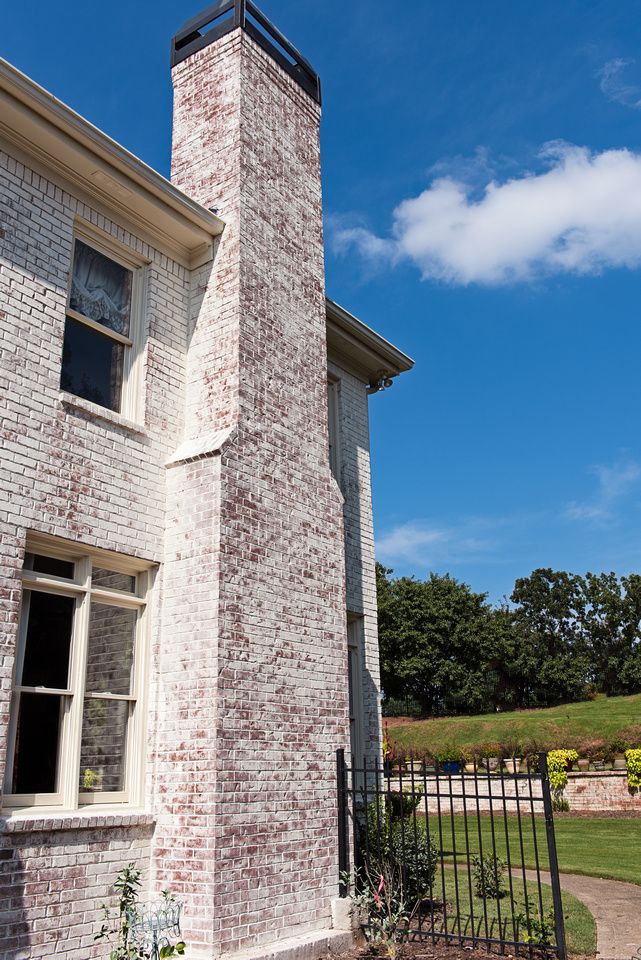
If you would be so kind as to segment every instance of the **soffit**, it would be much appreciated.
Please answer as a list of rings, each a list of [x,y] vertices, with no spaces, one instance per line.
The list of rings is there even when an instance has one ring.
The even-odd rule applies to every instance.
[[[415,362],[392,344],[345,310],[328,297],[326,303],[328,358],[338,363],[346,364],[368,383],[374,383],[382,378],[391,378],[411,369]]]
[[[225,224],[214,214],[191,199],[158,173],[5,61],[0,58],[0,134],[21,152],[52,172],[111,212],[119,222],[131,224],[163,250],[186,266],[192,267],[211,260],[213,239],[222,233]]]

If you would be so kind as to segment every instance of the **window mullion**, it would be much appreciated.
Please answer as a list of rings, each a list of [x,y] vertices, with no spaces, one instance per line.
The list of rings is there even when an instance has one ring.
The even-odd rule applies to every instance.
[[[64,779],[63,788],[64,805],[68,808],[75,809],[78,805],[80,765],[80,753],[87,659],[90,610],[90,599],[91,561],[87,556],[77,561],[77,573],[85,591],[77,602],[73,628],[70,686],[73,692],[65,726],[63,754]]]
[[[122,409],[124,414],[134,420],[139,419],[141,405],[140,396],[140,389],[142,358],[144,343],[143,318],[142,313],[143,295],[146,285],[146,271],[141,268],[133,272],[132,285],[130,335],[131,339],[129,349],[125,351],[124,362],[122,400]]]
[[[143,708],[145,699],[145,692],[149,683],[148,672],[149,657],[148,648],[148,625],[150,613],[149,599],[151,572],[140,573],[139,586],[147,602],[140,612],[137,622],[133,668],[132,689],[135,699],[130,706],[128,746],[130,751],[128,761],[129,795],[132,802],[141,803],[144,797],[144,763],[146,739],[146,712]]]
[[[12,696],[9,727],[8,732],[8,747],[5,768],[5,775],[4,792],[10,794],[12,790],[13,769],[15,757],[17,723],[20,700],[20,695],[16,688],[22,680],[26,641],[27,628],[30,606],[30,593],[23,592],[22,599],[19,630],[13,680],[14,689]]]

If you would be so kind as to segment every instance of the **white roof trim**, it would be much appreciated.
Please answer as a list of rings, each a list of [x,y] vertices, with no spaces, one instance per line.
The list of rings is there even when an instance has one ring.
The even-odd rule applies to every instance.
[[[187,266],[196,266],[212,258],[212,240],[225,229],[222,220],[178,189],[165,178],[0,57],[0,135],[29,157],[33,157],[41,168],[46,168],[114,212],[120,221],[131,223],[156,240],[161,248]]]
[[[360,374],[366,382],[373,383],[382,378],[392,378],[414,367],[414,360],[355,317],[330,298],[326,299],[328,358],[339,363],[347,361],[350,367]]]

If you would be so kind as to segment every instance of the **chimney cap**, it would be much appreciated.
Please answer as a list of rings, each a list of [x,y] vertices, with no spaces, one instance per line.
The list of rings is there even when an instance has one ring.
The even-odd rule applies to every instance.
[[[200,14],[188,20],[171,40],[171,68],[238,27],[245,30],[259,46],[269,54],[317,103],[321,103],[320,78],[310,64],[251,0],[219,0]]]

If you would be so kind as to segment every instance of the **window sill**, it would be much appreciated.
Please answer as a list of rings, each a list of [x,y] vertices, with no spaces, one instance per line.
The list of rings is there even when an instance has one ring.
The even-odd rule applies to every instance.
[[[64,407],[70,408],[81,411],[86,414],[92,419],[100,420],[142,437],[148,436],[145,426],[129,419],[116,412],[87,400],[64,391],[60,391],[59,396],[60,401]]]
[[[90,810],[67,811],[58,813],[50,811],[39,813],[34,812],[10,814],[7,810],[0,818],[0,834],[41,832],[138,827],[153,826],[156,820],[152,815],[139,811],[111,811],[103,809],[102,811]]]

